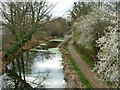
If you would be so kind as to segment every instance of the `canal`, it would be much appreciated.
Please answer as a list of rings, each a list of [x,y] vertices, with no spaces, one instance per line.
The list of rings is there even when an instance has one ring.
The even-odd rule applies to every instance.
[[[24,85],[19,81],[21,80],[27,84],[28,84],[33,88],[65,88],[65,83],[66,85],[64,78],[63,68],[62,63],[62,55],[58,48],[57,47],[63,39],[59,38],[57,39],[53,39],[48,41],[48,42],[40,44],[41,45],[36,46],[28,51],[21,51],[19,55],[20,56],[17,56],[13,62],[6,67],[11,71],[11,73],[15,74],[15,73],[19,76],[14,77],[14,75],[9,75],[8,72],[5,72],[2,76],[2,88],[21,88],[26,86]]]

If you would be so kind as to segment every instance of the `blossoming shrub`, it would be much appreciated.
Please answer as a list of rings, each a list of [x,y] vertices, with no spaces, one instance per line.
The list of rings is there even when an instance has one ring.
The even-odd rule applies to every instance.
[[[95,47],[95,43],[98,48],[97,51],[97,56],[99,60],[99,61],[96,62],[94,70],[98,71],[96,72],[102,77],[100,78],[106,81],[109,81],[113,83],[113,87],[118,87],[119,83],[118,68],[119,63],[118,62],[118,41],[119,43],[118,35],[118,31],[117,16],[116,7],[116,3],[111,3],[113,4],[107,3],[109,4],[105,5],[101,8],[96,8],[98,7],[91,9],[93,10],[86,15],[82,16],[81,16],[74,22],[72,30],[72,36],[75,41],[79,44],[90,50],[92,49],[92,45],[93,46]]]
[[[118,33],[116,32],[117,30],[117,25],[116,27],[112,28],[114,27],[108,27],[108,28],[110,32],[106,32],[105,36],[102,37],[97,40],[97,44],[99,48],[100,46],[100,49],[97,56],[98,56],[98,57],[100,61],[99,61],[94,65],[97,66],[93,69],[98,71],[96,72],[102,75],[101,79],[102,77],[104,80],[113,82],[115,85],[116,86],[118,86],[119,82],[118,79],[119,81],[118,72]]]
[[[119,41],[118,36],[118,30],[117,11],[113,11],[115,12],[111,13],[110,17],[108,17],[111,23],[104,31],[104,35],[95,42],[97,42],[97,46],[101,49],[98,52],[97,56],[99,60],[95,65],[94,71],[95,69],[97,72],[98,73],[101,75],[101,79],[106,80],[104,81],[110,82],[108,81],[112,82],[112,86],[116,88],[117,87],[119,86],[119,68],[118,70],[119,65],[118,52],[119,54],[118,49],[118,45]]]
[[[77,43],[78,44],[79,44],[90,50],[92,49],[93,43],[95,46],[94,42],[95,44],[95,41],[98,37],[100,33],[99,32],[103,31],[98,29],[102,27],[101,26],[96,29],[95,26],[98,26],[98,21],[101,21],[102,23],[103,24],[108,23],[106,22],[108,21],[103,18],[107,15],[106,14],[102,12],[99,8],[95,8],[97,9],[94,9],[86,15],[82,16],[79,17],[81,18],[78,18],[76,22],[75,21],[72,29],[72,34],[73,38]]]

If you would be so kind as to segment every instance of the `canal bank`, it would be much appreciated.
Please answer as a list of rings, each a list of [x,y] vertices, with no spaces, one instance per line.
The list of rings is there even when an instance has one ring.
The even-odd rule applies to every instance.
[[[8,68],[12,71],[15,71],[16,75],[17,73],[19,77],[27,83],[34,88],[82,88],[82,84],[79,77],[78,77],[77,73],[74,69],[71,63],[70,58],[71,58],[70,54],[66,51],[66,47],[70,39],[70,38],[65,37],[64,41],[59,39],[54,39],[50,40],[50,43],[43,43],[35,47],[28,52],[24,52],[23,55],[15,59]],[[13,80],[11,78],[13,77],[6,77],[6,75],[5,74],[3,80],[5,87],[3,88],[7,87],[8,88],[12,86],[14,88],[21,88],[20,83],[17,82],[18,79],[17,78]],[[13,64],[14,62],[14,66]],[[57,43],[58,42],[60,43]],[[53,46],[54,45],[56,46]],[[16,85],[17,84],[19,85]]]
[[[84,88],[81,82],[79,76],[78,78],[78,73],[74,70],[73,66],[70,60],[71,57],[69,53],[68,54],[66,47],[67,49],[67,46],[68,42],[72,39],[70,37],[66,38],[59,46],[60,50],[61,51],[63,60],[62,61],[63,67],[64,77],[66,84],[65,88]]]

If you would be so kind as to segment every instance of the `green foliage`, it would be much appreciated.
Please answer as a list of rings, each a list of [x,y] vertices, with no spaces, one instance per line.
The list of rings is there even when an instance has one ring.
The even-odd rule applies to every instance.
[[[13,45],[7,50],[7,51],[4,56],[7,58],[9,55],[13,55],[13,53],[15,53],[21,46],[22,45],[18,43]]]
[[[8,65],[11,63],[11,60],[8,60],[4,62],[7,66]]]
[[[112,88],[113,84],[113,82],[109,81],[106,82],[109,87]]]

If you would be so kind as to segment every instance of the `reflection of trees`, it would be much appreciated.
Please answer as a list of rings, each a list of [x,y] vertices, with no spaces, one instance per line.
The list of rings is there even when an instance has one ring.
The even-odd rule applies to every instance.
[[[12,71],[7,68],[6,69],[6,73],[8,77],[7,76],[4,80],[3,78],[3,82],[6,82],[4,83],[3,84],[4,89],[5,88],[9,88],[22,89],[23,88],[28,90],[29,89],[30,90],[34,88],[31,86],[38,87],[36,88],[44,87],[44,86],[43,82],[48,78],[49,72],[49,71],[44,72],[40,72],[36,73],[33,75],[26,76],[26,78],[29,77],[33,77],[34,79],[30,81],[28,81],[26,80],[28,79],[24,80],[22,78],[21,79],[19,75],[18,77],[18,74]]]
[[[38,72],[33,75],[30,76],[35,78],[34,79],[34,80],[28,82],[33,85],[35,85],[33,86],[37,88],[44,87],[46,86],[42,83],[49,78],[48,75],[49,77],[49,72],[51,71],[47,71],[45,72]]]
[[[29,52],[21,52],[20,51],[19,56],[16,56],[14,61],[12,63],[12,67],[10,68],[12,72],[13,71],[19,71],[20,76],[22,72],[23,76],[26,71],[26,73],[30,73],[31,72],[31,68],[30,67],[32,66],[33,62],[33,60],[36,55],[30,54],[29,56]]]
[[[42,60],[46,61],[44,59],[48,60],[46,59],[52,59],[53,58],[55,53],[52,53],[48,51],[49,52],[40,52],[39,55],[41,59]]]
[[[6,72],[7,76],[8,76],[10,77],[5,77],[7,78],[3,79],[4,80],[2,81],[7,83],[3,83],[3,87],[5,88],[9,88],[22,89],[22,88],[31,90],[32,89],[34,88],[31,86],[38,87],[36,88],[44,87],[44,86],[43,82],[48,78],[49,72],[49,71],[44,72],[40,72],[36,73],[33,75],[27,76],[29,77],[33,77],[34,79],[30,81],[28,81],[26,80],[28,79],[24,80],[22,78],[21,79],[19,75],[18,77],[18,74],[12,71],[7,68],[6,67]]]
[[[56,48],[60,42],[58,41],[52,41],[48,43],[47,48]]]
[[[25,66],[24,69],[26,74],[29,74],[31,72],[31,68],[33,63],[33,60],[37,54],[38,53],[34,53],[27,52],[23,53],[24,54],[23,59],[24,57],[24,63],[20,64],[23,65],[20,67]]]
[[[34,61],[35,56],[36,58],[37,53],[25,52],[20,52],[18,57],[14,58],[16,59],[14,60],[9,68],[9,70],[7,67],[5,72],[7,76],[3,77],[3,83],[4,81],[3,86],[5,88],[13,88],[18,89],[18,88],[22,89],[20,88],[32,89],[32,86],[34,86],[38,88],[39,87],[44,87],[44,84],[42,84],[48,77],[49,71],[43,72],[32,73],[31,67]],[[30,80],[29,77],[35,78],[33,80],[29,81]],[[38,57],[40,54],[40,58],[41,57],[40,53],[38,53]],[[48,59],[49,55],[47,57],[47,53],[46,55],[43,55],[46,56]],[[46,57],[42,57],[44,58]]]
[[[23,56],[23,52],[21,52],[21,61],[23,74],[24,79],[25,81],[25,74],[24,65]]]
[[[52,51],[38,52],[26,52],[20,51],[15,57],[14,55],[15,59],[10,66],[9,70],[7,67],[6,71],[7,77],[6,76],[3,80],[3,82],[6,82],[3,85],[3,87],[7,87],[11,88],[11,86],[14,88],[32,88],[32,86],[35,87],[39,88],[40,87],[44,87],[44,83],[43,83],[47,78],[48,80],[48,75],[50,71],[49,70],[44,72],[37,72],[33,73],[32,70],[32,68],[31,68],[34,62],[36,62],[36,60],[39,61],[37,60],[44,62],[45,62],[50,59],[53,59],[56,53],[50,52]]]
[[[6,67],[5,73],[6,71],[7,76],[9,76],[11,80],[15,83],[15,88],[18,88],[20,85],[20,88],[30,89],[31,90],[32,88],[32,86],[28,83],[24,81],[26,80],[24,80],[19,76],[18,75],[18,74],[13,71],[10,70]],[[10,87],[8,88],[11,88],[11,85],[9,85]],[[12,84],[11,81],[10,84]],[[3,80],[4,80],[4,79],[3,78]],[[4,86],[4,88],[5,88],[5,87]]]

